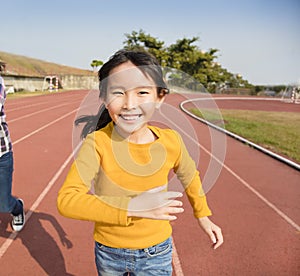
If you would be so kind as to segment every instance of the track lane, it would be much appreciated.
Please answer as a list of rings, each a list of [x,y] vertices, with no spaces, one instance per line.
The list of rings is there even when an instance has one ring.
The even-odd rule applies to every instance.
[[[225,237],[225,245],[216,251],[210,249],[208,239],[199,228],[192,216],[191,210],[185,201],[185,213],[174,224],[174,239],[182,268],[185,275],[230,275],[234,274],[251,275],[271,275],[276,272],[276,275],[292,275],[300,270],[297,266],[297,252],[299,252],[299,234],[277,215],[227,171],[223,169],[216,184],[208,194],[208,200],[214,212],[213,219],[222,226]],[[55,203],[57,192],[63,180],[67,170],[65,170],[55,183],[31,217],[26,226],[0,260],[1,269],[15,275],[21,275],[25,270],[30,275],[48,275],[55,272],[54,262],[49,259],[49,254],[57,263],[58,275],[65,275],[66,271],[75,275],[95,275],[95,270],[93,260],[92,224],[63,218],[57,214]],[[38,196],[45,188],[71,152],[71,130],[74,117],[70,115],[46,129],[15,145],[15,153],[16,165],[14,185],[15,192],[20,194],[25,200],[26,206],[32,206]],[[228,139],[225,164],[236,172],[247,181],[294,219],[299,222],[298,188],[299,175],[281,164],[231,139]],[[189,119],[200,136],[201,145],[210,149],[210,138],[206,127]],[[68,249],[62,245],[57,225],[53,226],[50,218],[55,218],[73,245]],[[206,152],[201,150],[199,166],[203,175],[207,169],[210,158]],[[0,237],[0,245],[9,235],[2,230],[4,220],[8,221],[7,217],[0,215],[1,224]],[[182,97],[174,94],[167,98],[168,102],[176,106]],[[16,265],[12,266],[11,262],[17,251],[20,257],[15,261]],[[44,257],[38,257],[38,253],[43,255],[43,247],[48,247],[48,252]],[[13,131],[24,126],[20,121],[18,125],[12,126]],[[56,95],[58,103],[64,101],[61,95]],[[282,189],[282,183],[289,183],[286,189]],[[67,99],[72,98],[72,93],[78,94],[72,91]],[[60,134],[55,136],[59,128]],[[46,114],[45,118],[52,118]],[[9,226],[6,231],[10,231]]]

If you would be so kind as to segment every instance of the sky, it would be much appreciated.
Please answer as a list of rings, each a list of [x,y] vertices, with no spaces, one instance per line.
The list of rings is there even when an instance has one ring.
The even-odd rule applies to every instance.
[[[12,0],[10,1],[0,1],[1,15],[1,25],[0,51],[21,55],[79,68],[86,69],[91,69],[90,64],[93,59],[105,61],[116,51],[122,48],[126,38],[125,34],[141,30],[165,43],[166,47],[183,38],[199,37],[199,41],[195,44],[202,50],[219,49],[217,61],[230,72],[236,74],[241,74],[243,78],[255,85],[279,85],[300,84],[300,0],[147,0],[39,0]]]

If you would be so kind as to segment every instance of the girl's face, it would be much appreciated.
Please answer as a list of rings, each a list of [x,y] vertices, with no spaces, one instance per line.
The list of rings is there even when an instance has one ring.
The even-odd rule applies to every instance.
[[[158,97],[156,84],[154,82],[151,78],[144,75],[140,70],[140,69],[130,62],[126,62],[112,69],[108,78],[107,86],[106,107],[113,121],[116,125],[117,130],[124,136],[128,136],[134,134],[141,134],[146,133],[147,125],[148,122],[151,118],[155,110],[163,101],[165,97]]]

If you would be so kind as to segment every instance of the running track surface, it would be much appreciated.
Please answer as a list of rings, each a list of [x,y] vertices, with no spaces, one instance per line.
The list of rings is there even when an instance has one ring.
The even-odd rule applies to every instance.
[[[198,226],[186,198],[184,198],[185,212],[173,223],[173,237],[177,254],[174,261],[174,275],[300,275],[300,251],[299,236],[300,212],[299,208],[300,188],[300,172],[231,138],[226,138],[226,157],[222,166],[210,156],[210,135],[220,135],[194,119],[188,117],[178,110],[178,116],[190,121],[199,138],[200,158],[198,165],[203,176],[214,161],[217,169],[221,168],[218,179],[207,195],[209,204],[213,212],[212,220],[222,227],[225,240],[224,246],[216,250],[212,249],[208,238]],[[58,214],[56,207],[56,195],[65,178],[72,159],[72,125],[79,106],[88,91],[72,91],[63,93],[55,93],[48,95],[8,100],[6,106],[7,117],[13,142],[15,163],[13,194],[24,198],[27,215],[27,223],[23,231],[17,234],[12,232],[9,225],[11,218],[9,214],[0,214],[0,275],[96,275],[93,250],[94,245],[92,236],[93,223],[73,220],[62,217]],[[223,108],[253,109],[300,112],[299,106],[275,101],[242,101],[216,101]],[[192,95],[171,94],[167,99],[167,103],[178,108],[179,103]]]

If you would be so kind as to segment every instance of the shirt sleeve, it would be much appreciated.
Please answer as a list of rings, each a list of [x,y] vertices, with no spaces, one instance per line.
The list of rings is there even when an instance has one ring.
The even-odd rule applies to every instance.
[[[175,165],[175,172],[178,178],[181,182],[184,188],[190,203],[193,209],[194,215],[197,218],[208,216],[212,214],[210,209],[209,209],[204,191],[202,187],[201,178],[200,180],[199,172],[196,167],[194,160],[190,156],[182,139],[178,133],[177,134],[179,141],[179,145],[181,150],[177,161]]]
[[[5,101],[6,96],[5,92],[5,88],[2,80],[0,78],[0,111],[1,111]]]
[[[90,133],[87,137],[82,146],[76,159],[70,169],[65,181],[58,194],[57,201],[57,206],[60,213],[64,216],[75,219],[85,220],[115,225],[121,225],[125,226],[129,224],[132,218],[127,218],[127,210],[130,197],[118,197],[96,196],[90,192],[91,184],[98,172],[100,164],[99,157],[99,153],[95,150],[94,135]],[[109,204],[111,202],[114,204]]]

